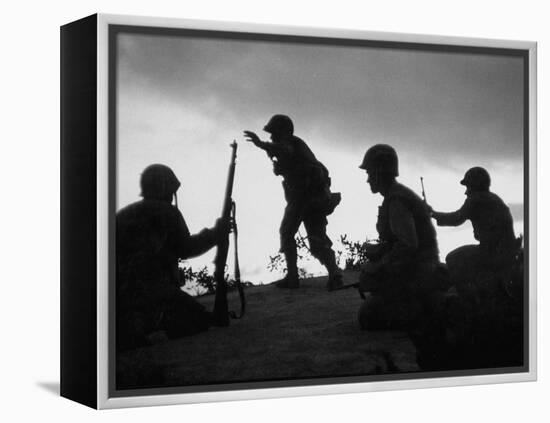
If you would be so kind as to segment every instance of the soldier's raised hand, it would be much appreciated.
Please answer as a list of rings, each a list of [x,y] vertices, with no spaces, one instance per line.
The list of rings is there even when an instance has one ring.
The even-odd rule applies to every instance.
[[[252,143],[257,146],[261,141],[257,134],[251,131],[246,130],[242,132],[244,132],[245,140]]]

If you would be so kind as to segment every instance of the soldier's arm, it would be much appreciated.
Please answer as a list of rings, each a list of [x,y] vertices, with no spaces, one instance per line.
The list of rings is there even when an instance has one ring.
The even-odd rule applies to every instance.
[[[432,211],[432,216],[436,221],[438,226],[459,226],[466,222],[469,216],[470,202],[467,200],[461,208],[457,211],[448,213]]]
[[[258,141],[255,145],[265,151],[269,157],[280,157],[286,154],[291,154],[290,147],[286,144],[278,144],[271,142]]]
[[[202,255],[216,245],[217,241],[216,233],[214,229],[205,228],[198,233],[190,236],[187,240],[184,247],[183,252],[186,255],[179,258],[190,258]]]
[[[269,157],[278,157],[284,154],[291,153],[289,145],[280,143],[278,144],[271,142],[262,141],[254,132],[250,131],[244,131],[245,139],[246,141],[251,142],[257,147],[263,150],[267,153]]]
[[[178,256],[182,259],[190,258],[198,256],[204,253],[216,245],[217,240],[216,231],[213,229],[204,229],[196,234],[191,234],[183,217],[179,211],[176,220],[176,239]]]

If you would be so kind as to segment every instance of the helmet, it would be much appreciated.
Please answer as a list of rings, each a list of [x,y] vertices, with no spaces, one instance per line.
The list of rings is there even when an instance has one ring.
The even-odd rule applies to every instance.
[[[287,115],[277,114],[273,116],[264,127],[264,131],[271,133],[288,133],[292,135],[294,131],[294,126],[292,121]]]
[[[481,191],[485,191],[489,189],[491,182],[489,173],[484,168],[480,167],[473,167],[466,171],[464,178],[460,182],[461,184],[471,188],[475,190]]]
[[[141,191],[141,196],[148,199],[163,199],[170,198],[176,192],[180,185],[179,181],[172,170],[168,166],[160,164],[154,164],[149,166],[142,172],[140,181]]]
[[[389,174],[392,176],[398,176],[398,159],[397,154],[393,147],[386,144],[376,144],[367,150],[363,160],[359,167],[368,171],[371,170],[375,170],[379,172]]]

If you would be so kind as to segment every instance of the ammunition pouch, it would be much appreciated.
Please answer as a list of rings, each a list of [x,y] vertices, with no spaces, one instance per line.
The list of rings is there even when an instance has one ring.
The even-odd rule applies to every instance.
[[[327,189],[324,193],[315,195],[312,197],[309,203],[309,207],[313,210],[317,210],[321,212],[326,216],[332,214],[335,209],[341,201],[341,193],[332,193]]]

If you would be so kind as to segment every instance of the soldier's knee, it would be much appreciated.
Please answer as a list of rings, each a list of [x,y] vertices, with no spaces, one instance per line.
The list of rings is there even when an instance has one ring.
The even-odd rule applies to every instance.
[[[373,330],[384,329],[387,323],[384,314],[384,301],[381,296],[368,293],[358,312],[358,321],[362,330]]]
[[[313,256],[320,260],[322,260],[326,255],[326,249],[321,245],[313,243],[310,242],[310,251]]]
[[[471,261],[474,257],[478,255],[479,247],[476,245],[466,245],[460,247],[453,250],[447,255],[445,260],[448,266],[451,267],[461,265],[466,262]]]
[[[457,254],[457,249],[456,249],[447,254],[447,256],[445,258],[445,263],[447,264],[448,268],[451,268],[457,265],[460,255],[459,251]]]
[[[332,244],[326,235],[325,237],[312,235],[308,235],[309,245],[310,243],[310,249],[313,255],[317,257],[325,256],[332,253],[331,246]]]
[[[280,252],[283,253],[290,251],[295,251],[296,249],[296,243],[293,237],[289,239],[287,238],[281,238],[280,243]]]
[[[294,234],[282,229],[280,231],[280,251],[282,252],[296,248],[296,242],[294,236]]]
[[[363,292],[379,292],[381,284],[380,277],[379,276],[362,270],[359,277],[359,289]]]

